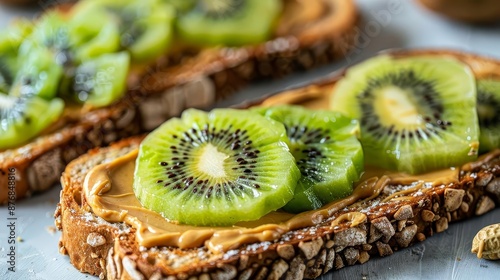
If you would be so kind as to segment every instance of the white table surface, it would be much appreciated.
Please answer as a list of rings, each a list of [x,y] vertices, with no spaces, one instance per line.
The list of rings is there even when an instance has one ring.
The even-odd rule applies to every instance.
[[[278,81],[261,82],[243,90],[233,97],[218,104],[220,108],[315,79],[387,48],[441,47],[458,49],[500,58],[500,25],[485,27],[471,26],[447,20],[422,8],[413,1],[405,0],[382,1],[378,0],[357,0],[363,15],[364,21],[359,29],[363,34],[362,46],[339,62],[305,73],[295,74]],[[491,279],[500,279],[500,261],[489,261],[478,259],[470,251],[472,239],[478,230],[487,225],[500,222],[500,208],[472,220],[452,224],[446,232],[437,234],[423,242],[384,258],[375,258],[364,264],[345,268],[325,275],[319,279]],[[48,229],[54,225],[53,214],[58,198],[60,186],[50,191],[19,202],[16,209],[17,225],[17,236],[23,240],[17,244],[16,261],[17,272],[7,272],[7,209],[0,206],[0,279],[93,279],[93,277],[79,272],[71,266],[67,257],[59,254],[57,245],[60,234],[52,232]],[[26,16],[31,17],[42,8],[47,6],[48,1],[39,1],[40,6],[24,10],[0,7],[0,28],[4,28],[14,16]],[[398,9],[388,10],[389,3]]]

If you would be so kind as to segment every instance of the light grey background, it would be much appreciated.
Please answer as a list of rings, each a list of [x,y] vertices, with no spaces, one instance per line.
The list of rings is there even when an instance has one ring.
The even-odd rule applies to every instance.
[[[364,20],[360,28],[362,35],[361,46],[341,61],[306,73],[296,74],[279,81],[262,82],[247,88],[229,99],[219,103],[219,107],[226,106],[313,80],[349,64],[370,56],[379,51],[389,48],[439,47],[459,49],[493,57],[500,58],[500,25],[485,27],[471,26],[447,20],[422,8],[413,1],[405,0],[382,1],[378,0],[358,0]],[[487,225],[500,222],[500,208],[481,217],[451,225],[448,231],[434,236],[423,242],[387,257],[374,259],[365,264],[348,267],[324,276],[320,279],[491,279],[500,279],[500,261],[487,261],[478,259],[470,251],[472,239],[478,230]],[[51,233],[49,229],[54,224],[52,216],[57,202],[60,186],[48,192],[18,203],[16,213],[17,219],[17,235],[24,240],[17,245],[17,272],[9,273],[6,266],[7,210],[4,206],[0,208],[0,279],[92,279],[93,277],[80,273],[71,266],[68,257],[58,254],[59,233]],[[14,16],[33,16],[40,7],[46,7],[50,1],[39,0],[39,6],[26,10],[0,7],[0,28],[4,28]]]

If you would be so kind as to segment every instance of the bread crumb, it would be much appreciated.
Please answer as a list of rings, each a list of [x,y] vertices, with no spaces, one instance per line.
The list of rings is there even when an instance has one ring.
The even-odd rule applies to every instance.
[[[106,241],[105,237],[96,232],[92,232],[90,233],[89,233],[86,240],[89,245],[93,247],[97,247],[105,244],[106,242]]]
[[[47,232],[53,235],[56,233],[57,229],[56,230],[55,226],[47,226],[46,228]]]

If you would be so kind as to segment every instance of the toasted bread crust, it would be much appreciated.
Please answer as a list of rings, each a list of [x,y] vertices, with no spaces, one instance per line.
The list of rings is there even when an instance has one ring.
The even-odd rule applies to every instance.
[[[332,214],[334,218],[349,212],[361,212],[366,214],[367,220],[352,228],[348,222],[332,228],[330,218],[314,226],[288,232],[279,240],[246,245],[224,254],[213,254],[204,247],[186,250],[162,247],[143,248],[138,245],[135,239],[134,229],[125,224],[111,224],[94,215],[81,192],[84,175],[94,166],[137,148],[142,138],[131,138],[117,143],[108,148],[92,151],[69,164],[61,179],[62,186],[61,199],[55,214],[57,228],[63,232],[59,246],[61,253],[67,254],[72,264],[81,271],[110,279],[134,279],[171,277],[167,279],[294,279],[313,278],[345,266],[364,263],[373,257],[390,255],[394,252],[446,230],[449,223],[483,214],[500,205],[500,151],[493,152],[479,164],[474,164],[460,173],[458,183],[433,187],[425,192],[412,191],[405,196],[409,199],[383,201],[396,186],[387,186],[387,192],[382,192],[379,196],[361,204],[356,204]],[[498,69],[500,62],[473,55],[451,51],[428,50],[392,51],[395,56],[424,54],[453,56],[469,64],[477,75],[488,73],[483,69]],[[282,93],[301,96],[299,93],[331,87],[344,72],[338,74],[310,85]],[[269,99],[265,98],[257,101],[241,104],[242,108],[260,104]],[[96,247],[96,239],[101,240]]]
[[[167,58],[163,57],[153,64],[135,81],[130,81],[131,86],[124,98],[111,106],[90,112],[75,122],[68,123],[61,129],[39,137],[31,142],[18,148],[0,151],[0,205],[7,202],[7,181],[9,168],[15,168],[17,180],[16,189],[16,199],[20,199],[53,186],[58,180],[64,168],[71,160],[93,148],[107,145],[122,138],[137,135],[151,130],[169,118],[177,115],[183,110],[191,107],[208,108],[216,101],[225,97],[252,81],[257,79],[283,76],[291,72],[309,69],[342,58],[354,46],[357,36],[355,27],[358,20],[357,11],[353,0],[317,0],[324,1],[333,7],[331,17],[335,19],[335,24],[324,24],[310,32],[306,30],[293,36],[281,36],[264,43],[253,46],[237,48],[216,48],[206,49],[186,59],[180,54],[174,54]]]
[[[125,154],[137,147],[142,138],[132,138],[83,156],[68,165],[62,179],[61,200],[56,211],[56,224],[62,235],[59,245],[61,253],[68,254],[72,264],[81,271],[111,279],[136,279],[173,276],[177,279],[231,279],[240,277],[247,279],[291,279],[315,278],[333,269],[364,262],[375,256],[386,256],[447,229],[449,223],[483,214],[500,205],[500,151],[491,154],[483,163],[461,173],[459,183],[433,187],[433,189],[417,195],[418,189],[408,194],[409,199],[380,203],[388,195],[383,193],[378,197],[362,204],[333,214],[336,218],[343,213],[360,211],[366,214],[368,220],[352,228],[347,223],[332,228],[330,219],[315,226],[289,232],[278,241],[246,245],[224,254],[213,254],[205,248],[184,250],[164,247],[142,248],[135,241],[134,229],[125,224],[111,224],[94,215],[81,193],[84,176],[94,166],[108,160]]]
[[[466,1],[434,0],[419,0],[418,2],[423,6],[435,12],[453,19],[470,23],[483,23],[481,24],[498,22],[500,19],[500,6],[498,6],[498,2],[494,0],[478,1],[472,1],[464,0]]]

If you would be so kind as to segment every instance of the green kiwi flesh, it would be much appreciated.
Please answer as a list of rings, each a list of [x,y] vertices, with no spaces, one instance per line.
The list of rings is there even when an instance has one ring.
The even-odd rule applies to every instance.
[[[19,67],[19,63],[17,58],[19,47],[26,36],[31,32],[32,26],[30,22],[26,20],[17,20],[5,30],[0,31],[0,93],[8,93],[14,81],[14,79]]]
[[[297,185],[294,197],[284,208],[285,211],[296,213],[319,208],[325,204],[344,197],[352,193],[353,183],[359,180],[364,168],[364,161],[362,147],[356,136],[359,132],[359,125],[356,121],[339,113],[330,111],[311,110],[298,106],[278,106],[269,108],[257,108],[256,110],[266,116],[284,124],[289,142],[289,148],[295,159],[302,176]]]
[[[129,0],[125,1],[103,0],[92,0],[85,1],[84,5],[92,7],[87,9],[100,9],[114,16],[120,27],[119,31],[120,35],[120,47],[130,52],[133,62],[146,62],[164,54],[171,42],[173,35],[173,22],[175,18],[175,9],[169,5],[160,0],[151,0],[137,1]]]
[[[11,88],[9,94],[17,97],[24,96],[38,96],[47,100],[51,100],[56,96],[59,84],[63,76],[64,70],[63,66],[56,63],[54,63],[53,54],[50,49],[34,42],[27,42],[26,40],[21,48],[19,57],[23,57],[17,61],[20,65]],[[25,49],[22,47],[28,47]]]
[[[477,107],[480,129],[480,152],[486,152],[496,148],[500,148],[500,80],[496,79],[481,79],[477,81]]]
[[[188,11],[193,8],[196,3],[196,0],[165,0],[163,1],[169,5],[170,5],[176,9],[178,13],[182,13]]]
[[[126,52],[121,52],[117,53],[107,54],[84,62],[75,69],[74,76],[69,79],[69,85],[64,86],[66,96],[69,94],[73,95],[72,99],[94,107],[102,107],[110,104],[121,97],[125,92],[127,77],[130,61],[130,55]]]
[[[34,51],[44,48],[46,49],[54,63],[62,66],[72,63],[74,57],[73,50],[70,39],[70,32],[67,21],[59,12],[51,11],[46,13],[38,20],[31,33],[23,42],[20,48],[19,55],[20,59]]]
[[[10,89],[13,82],[14,76],[13,78],[13,73],[15,73],[16,64],[15,60],[10,57],[6,56],[4,56],[0,54],[0,92],[9,92]]]
[[[137,20],[137,24],[139,28],[145,30],[142,35],[137,38],[134,43],[127,48],[132,55],[134,61],[146,61],[151,60],[166,53],[173,37],[173,24],[175,16],[174,9],[166,5],[160,5],[154,9],[147,18]]]
[[[19,19],[15,21],[5,29],[0,31],[0,54],[4,55],[8,54],[11,56],[16,56],[18,51],[19,47],[25,38],[31,33],[33,28],[33,24],[29,21],[24,19]]]
[[[19,64],[17,58],[19,48],[25,37],[31,33],[32,25],[28,20],[18,20],[8,27],[7,29],[0,31],[0,93],[8,93],[14,81],[15,76],[19,68]]]
[[[144,207],[160,213],[166,218],[180,223],[201,226],[223,226],[232,225],[238,222],[255,220],[270,212],[283,207],[292,197],[300,173],[286,143],[286,133],[283,125],[247,110],[217,109],[207,113],[193,109],[189,109],[183,113],[181,118],[171,119],[147,136],[140,146],[134,177],[134,192]]]
[[[16,61],[19,49],[23,41],[32,31],[33,26],[31,22],[27,21],[28,20],[19,19],[5,29],[0,31],[0,57],[9,62],[10,66],[14,66]],[[17,67],[16,67],[10,71],[17,71]],[[15,73],[9,73],[12,75]],[[1,63],[0,67],[2,67]]]
[[[119,21],[112,15],[103,9],[95,7],[91,5],[86,5],[87,1],[82,1],[75,6],[72,10],[69,23],[70,37],[71,45],[75,46],[74,51],[75,60],[79,63],[99,56],[103,54],[116,52],[120,50],[120,38]]]
[[[28,42],[34,42],[36,47],[43,46],[49,49],[52,54],[52,59],[58,64],[67,67],[79,64],[87,59],[93,58],[103,54],[112,52],[119,51],[119,32],[118,23],[112,15],[98,9],[92,9],[88,5],[78,4],[71,12],[70,17],[63,17],[62,13],[54,12],[48,12],[38,21],[32,33],[27,39]],[[30,44],[25,42],[26,46],[21,47],[28,53]],[[85,3],[88,1],[84,1],[80,3]]]
[[[4,94],[0,94],[0,149],[6,149],[14,147],[20,143],[26,142],[39,134],[44,129],[59,118],[63,111],[64,105],[63,101],[57,98],[50,101],[45,100],[36,96],[28,98],[11,96]]]
[[[430,57],[392,58],[388,56],[379,56],[350,68],[343,79],[338,82],[331,96],[331,109],[345,114],[360,121],[361,131],[361,142],[363,146],[366,163],[379,167],[415,174],[437,169],[457,166],[475,159],[478,151],[479,124],[476,109],[476,91],[475,78],[469,67],[454,59],[445,57]]]
[[[281,11],[282,6],[281,1],[271,0],[262,1],[260,0],[199,0],[194,8],[190,11],[179,16],[177,23],[177,31],[181,38],[190,43],[198,45],[223,45],[236,46],[259,43],[264,41],[270,37],[273,28]]]
[[[85,65],[92,64],[96,58],[103,54],[115,52],[119,49],[119,36],[117,24],[112,20],[112,16],[104,12],[92,11],[84,9],[74,9],[74,16],[69,21],[58,12],[48,12],[41,18],[32,32],[23,42],[19,49],[18,62],[21,66],[17,72],[10,94],[14,96],[29,95],[35,95],[51,101],[60,91],[61,81],[72,77],[83,61]],[[108,88],[121,87],[121,81],[119,85],[107,85]],[[112,81],[108,74],[106,81]],[[124,79],[119,76],[112,79]]]

